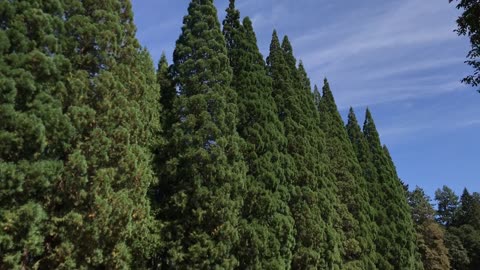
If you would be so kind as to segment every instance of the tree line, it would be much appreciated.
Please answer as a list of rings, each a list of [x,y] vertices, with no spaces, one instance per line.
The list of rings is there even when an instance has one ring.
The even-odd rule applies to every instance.
[[[293,48],[287,36],[281,39],[274,30],[266,61],[260,52],[251,20],[246,16],[242,21],[234,0],[230,0],[226,18],[220,23],[212,0],[192,0],[183,21],[182,32],[176,43],[172,65],[163,54],[156,70],[149,52],[138,43],[130,1],[14,0],[0,3],[0,269],[382,269],[478,269],[480,255],[479,194],[466,191],[460,201],[447,187],[437,192],[438,215],[421,188],[409,193],[399,178],[387,147],[382,144],[371,113],[367,110],[362,128],[352,108],[345,125],[338,110],[327,79],[321,89],[311,84],[302,62],[295,58]]]

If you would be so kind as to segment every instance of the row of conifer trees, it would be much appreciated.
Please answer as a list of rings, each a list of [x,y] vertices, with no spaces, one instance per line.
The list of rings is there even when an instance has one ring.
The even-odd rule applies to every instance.
[[[345,127],[326,79],[321,92],[315,87],[313,92],[304,66],[295,59],[292,47],[286,36],[281,43],[275,31],[266,62],[259,51],[252,23],[248,17],[242,20],[232,0],[221,28],[213,0],[192,0],[175,48],[172,66],[163,55],[156,72],[149,54],[136,39],[130,0],[13,0],[0,3],[0,269],[369,269],[423,269],[407,197],[387,149],[382,145],[371,114],[368,109],[362,131],[352,109]]]

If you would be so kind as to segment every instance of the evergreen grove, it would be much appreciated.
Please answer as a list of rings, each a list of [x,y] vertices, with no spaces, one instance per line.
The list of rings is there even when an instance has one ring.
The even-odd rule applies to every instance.
[[[220,23],[213,0],[191,0],[171,62],[163,54],[156,69],[149,53],[137,40],[130,0],[87,1],[65,0],[13,0],[0,2],[0,270],[15,269],[270,269],[385,270],[480,270],[480,194],[465,190],[460,198],[446,186],[436,192],[437,211],[420,187],[410,192],[400,179],[387,147],[382,144],[371,112],[367,109],[362,129],[352,108],[345,124],[338,110],[329,82],[325,78],[323,86],[313,88],[303,64],[295,58],[293,47],[287,36],[281,38],[273,31],[269,55],[265,58],[260,52],[252,22],[248,17],[243,18],[231,0],[224,20]]]

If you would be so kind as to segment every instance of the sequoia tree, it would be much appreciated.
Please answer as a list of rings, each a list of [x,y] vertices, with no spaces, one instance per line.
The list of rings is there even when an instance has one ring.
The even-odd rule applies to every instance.
[[[376,169],[378,178],[376,180],[377,184],[371,195],[376,197],[378,201],[376,204],[377,212],[376,222],[379,228],[378,237],[376,244],[378,252],[383,259],[377,267],[381,269],[421,269],[421,262],[418,261],[419,258],[416,247],[416,239],[412,220],[407,202],[406,194],[400,181],[393,163],[387,155],[380,141],[379,135],[371,114],[367,108],[365,120],[363,128],[363,133],[368,144],[372,162]]]
[[[266,72],[264,60],[258,48],[255,34],[250,20],[247,16],[241,25],[239,12],[235,8],[235,0],[230,0],[226,18],[223,23],[228,53],[233,72],[232,88],[237,92],[239,113],[238,132],[246,142],[243,151],[248,168],[246,190],[243,197],[245,202],[242,211],[242,220],[240,226],[240,242],[236,251],[240,261],[240,269],[290,269],[294,239],[293,220],[288,206],[289,196],[289,186],[292,176],[292,160],[286,152],[287,141],[284,132],[283,125],[278,118],[276,105],[272,95],[272,81]]]
[[[159,219],[165,223],[164,233],[166,244],[160,255],[163,259],[162,265],[167,268],[212,269],[231,269],[238,266],[239,262],[234,253],[239,241],[239,219],[246,176],[246,167],[240,152],[243,142],[236,131],[237,121],[236,93],[230,88],[232,72],[229,62],[225,40],[221,32],[216,10],[212,0],[191,0],[184,22],[182,32],[176,44],[173,59],[172,75],[178,92],[174,105],[175,119],[168,137],[168,159],[164,165],[165,169],[159,185],[166,188],[159,190]]]
[[[375,269],[375,254],[373,226],[371,218],[372,209],[370,205],[366,182],[363,176],[362,169],[357,159],[357,157],[350,141],[342,119],[339,113],[331,90],[327,79],[325,79],[323,89],[323,94],[319,102],[320,121],[320,125],[326,136],[327,152],[330,160],[329,167],[329,171],[334,175],[338,189],[338,195],[343,205],[346,205],[346,211],[339,211],[343,209],[337,209],[342,219],[342,230],[344,234],[343,244],[345,269]]]
[[[269,74],[273,80],[273,96],[277,105],[279,118],[283,122],[287,139],[287,148],[294,161],[295,168],[292,181],[290,206],[295,220],[296,242],[293,255],[292,268],[297,269],[317,268],[322,269],[339,269],[341,265],[340,251],[339,246],[340,239],[334,224],[337,220],[335,209],[337,202],[332,180],[326,177],[327,155],[326,157],[324,135],[318,126],[318,114],[310,93],[305,88],[307,77],[302,82],[297,68],[291,45],[287,41],[281,46],[276,32],[274,31],[267,61]]]
[[[56,94],[65,90],[64,76],[69,70],[69,60],[63,55],[59,40],[64,28],[63,9],[59,1],[34,1],[1,1],[0,6],[0,161],[0,269],[30,269],[45,257],[46,249],[45,243],[50,236],[51,218],[50,209],[55,202],[55,196],[64,166],[62,160],[65,152],[71,147],[70,138],[75,133],[71,120],[63,109],[62,102]]]
[[[130,1],[97,2],[93,1],[10,1],[1,3],[2,29],[2,47],[2,63],[12,65],[4,75],[2,110],[3,139],[2,170],[8,180],[8,196],[1,196],[10,211],[1,217],[7,217],[7,229],[6,248],[2,248],[2,258],[7,264],[7,268],[39,268],[43,269],[62,268],[72,269],[91,268],[124,268],[141,267],[159,240],[150,232],[154,227],[146,194],[149,186],[155,179],[152,171],[150,150],[158,141],[159,119],[157,102],[159,90],[156,86],[153,65],[148,54],[141,49],[135,37]]]

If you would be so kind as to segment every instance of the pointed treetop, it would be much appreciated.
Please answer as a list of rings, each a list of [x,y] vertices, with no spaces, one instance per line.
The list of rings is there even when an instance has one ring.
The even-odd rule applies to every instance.
[[[277,50],[281,48],[280,43],[277,32],[276,30],[273,30],[271,43],[270,46],[270,51],[272,52]]]
[[[235,10],[236,9],[235,6],[235,0],[229,0],[229,8],[227,9]]]
[[[287,35],[285,35],[282,42],[282,48],[286,53],[293,54],[293,48],[291,44]]]
[[[316,105],[318,111],[320,105],[321,99],[322,98],[317,85],[314,85],[314,89],[313,93],[315,105]]]
[[[306,71],[302,62],[303,61],[300,61],[298,69],[298,75],[303,88],[304,89],[310,93],[311,93],[311,82]],[[286,58],[290,58],[292,61],[292,58],[288,57]],[[293,57],[293,61],[295,61],[295,60]]]
[[[230,26],[236,28],[238,28],[240,25],[240,14],[239,10],[236,9],[235,4],[235,0],[230,0],[230,2],[229,6],[226,10],[226,17],[224,21],[223,22],[224,27],[229,25]]]
[[[244,18],[242,23],[246,31],[250,33],[250,32],[254,33],[253,28],[253,24],[250,18],[248,16]]]
[[[365,120],[363,130],[364,133],[367,138],[371,137],[375,138],[379,138],[379,135],[375,124],[371,113],[369,109],[369,108],[366,109],[366,113]]]
[[[158,69],[159,71],[169,67],[168,62],[165,52],[162,52],[162,54],[158,64]]]
[[[349,108],[348,121],[348,125],[350,125],[350,124],[359,126],[357,118],[354,111],[353,107],[351,107]]]
[[[333,94],[330,88],[329,83],[327,79],[328,78],[324,78],[324,85],[322,89],[323,94],[322,97],[324,99],[328,102],[331,104],[329,105],[334,105],[336,110],[335,100],[334,99]]]
[[[281,46],[283,51],[285,55],[285,59],[287,62],[287,63],[291,69],[296,68],[296,60],[293,53],[293,48],[289,40],[288,36],[284,36]]]

